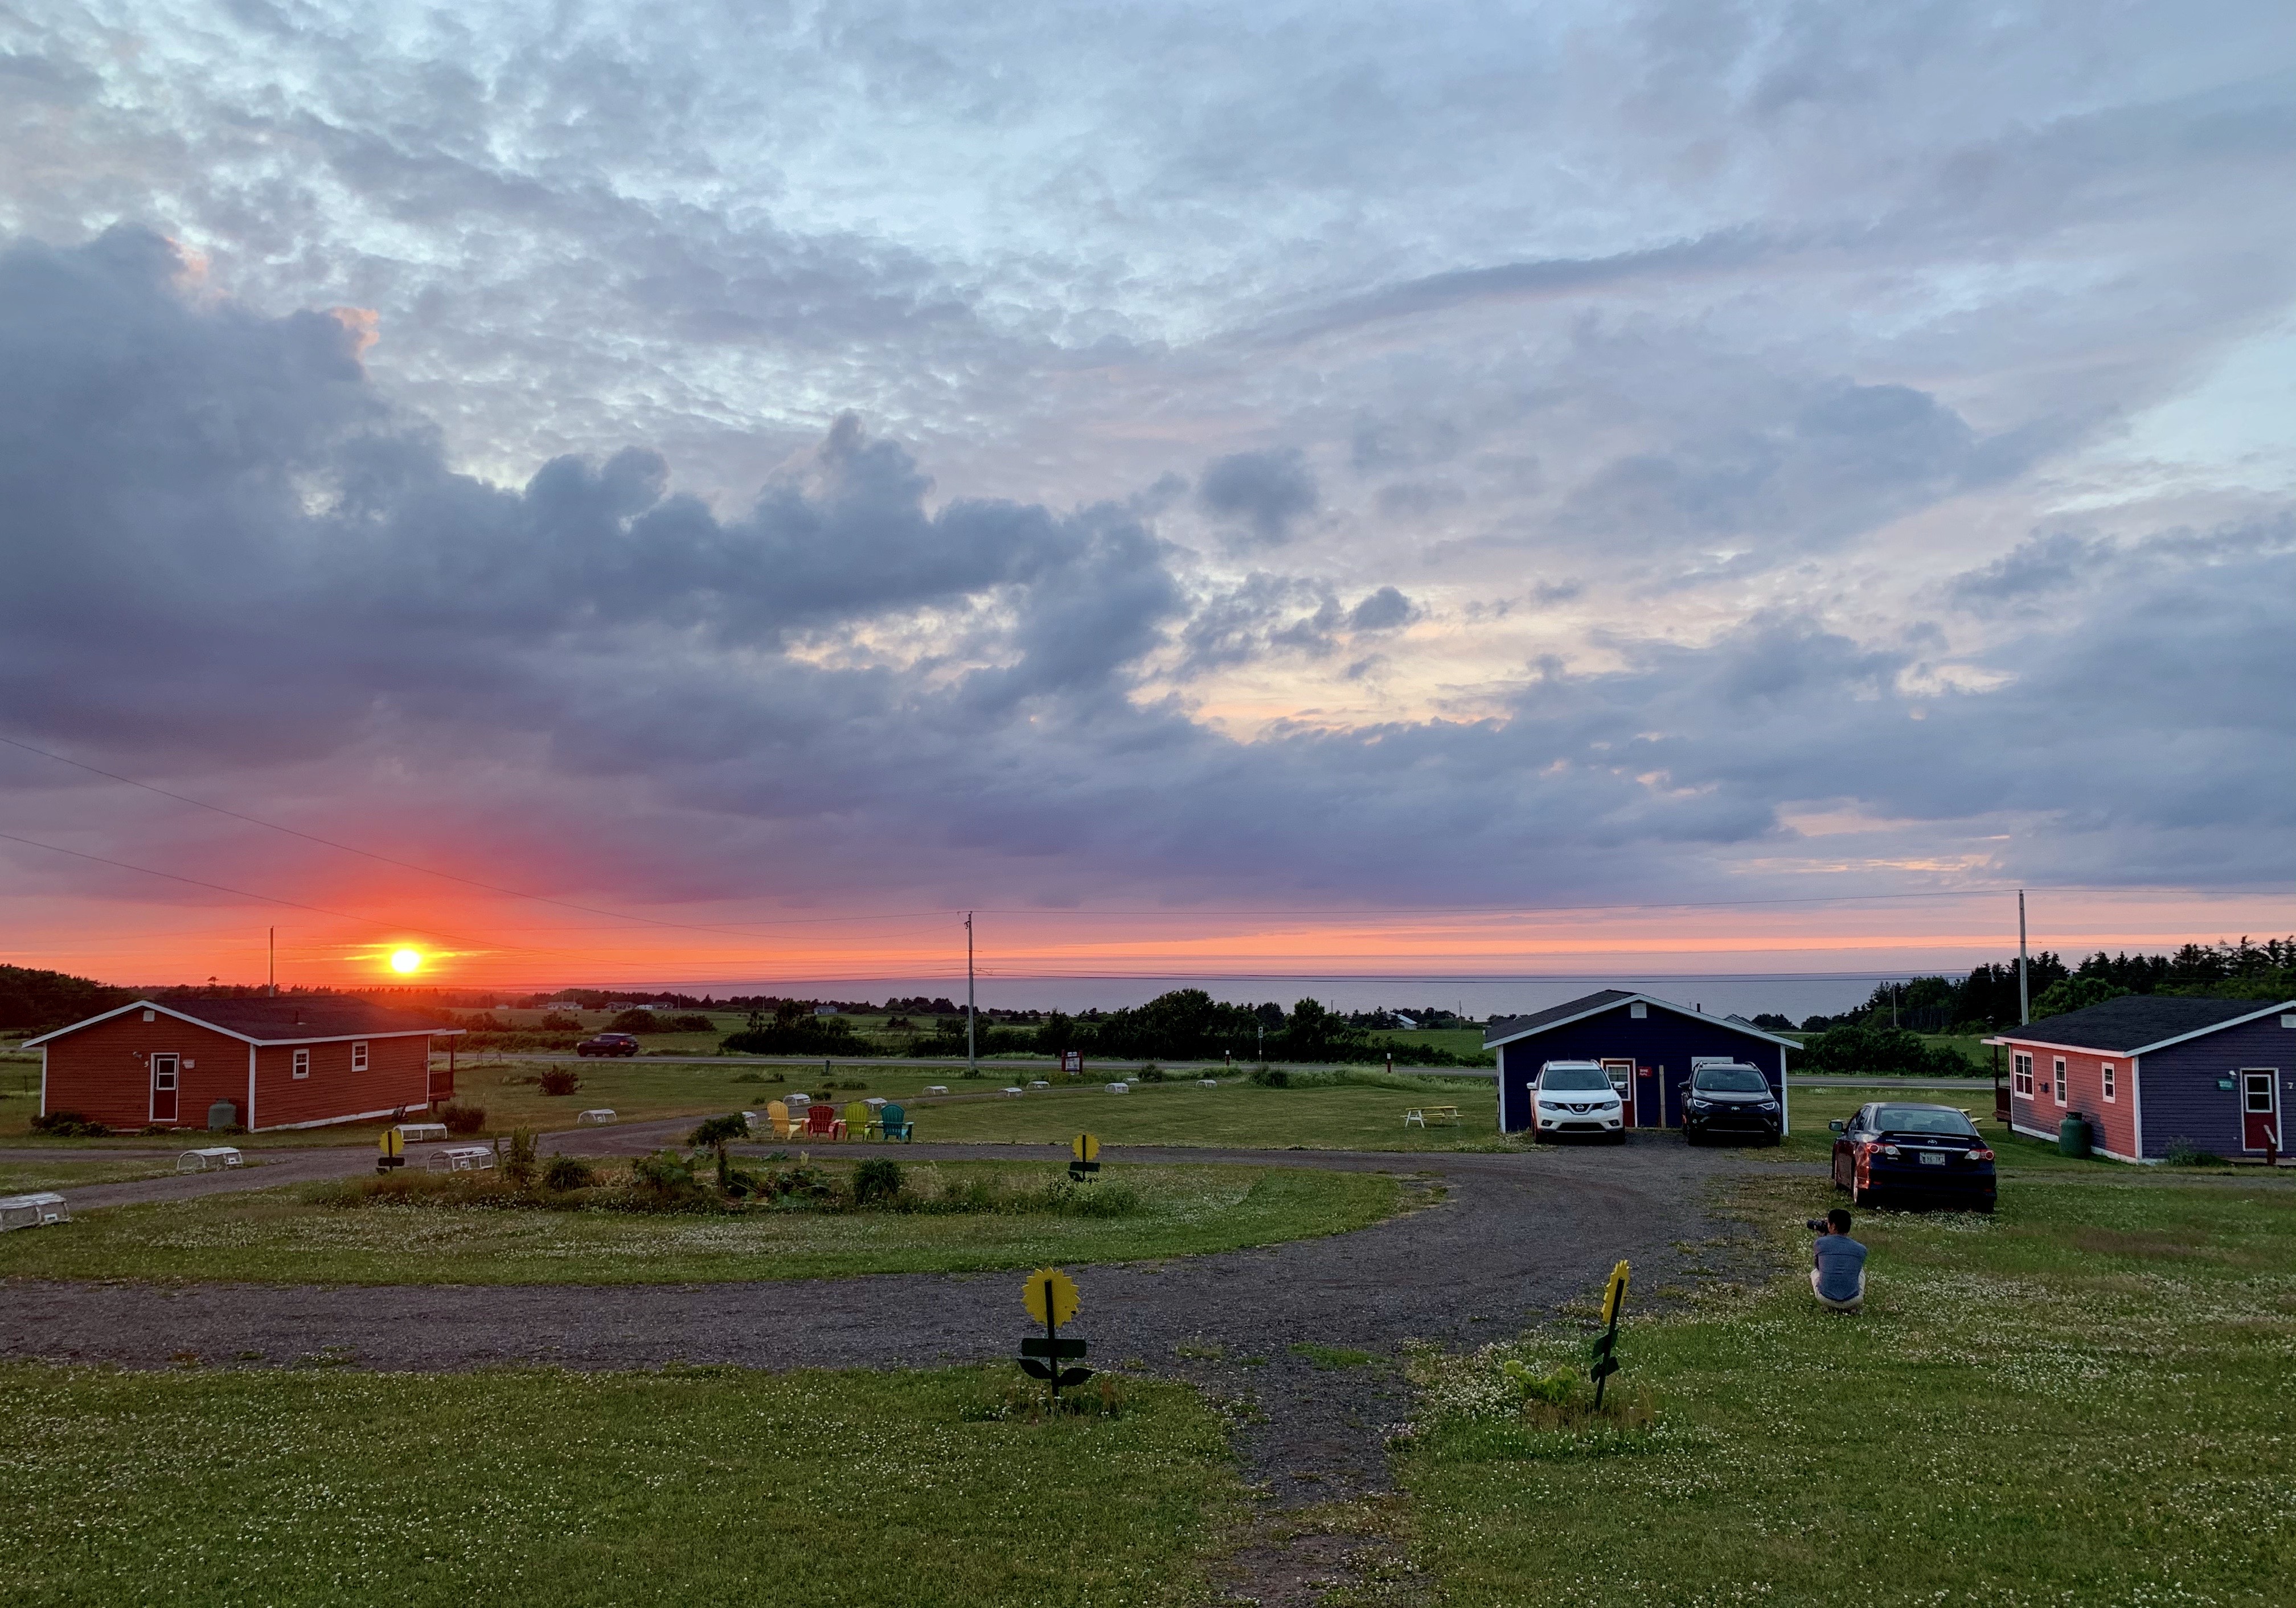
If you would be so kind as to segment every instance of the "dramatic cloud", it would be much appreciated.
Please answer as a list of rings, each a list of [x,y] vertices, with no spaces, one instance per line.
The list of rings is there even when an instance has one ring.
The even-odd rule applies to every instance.
[[[271,815],[609,901],[967,902],[996,887],[1046,904],[1611,899],[2040,880],[2233,888],[2289,877],[2292,528],[2296,331],[2296,23],[2269,5],[1931,7],[1813,20],[1796,7],[1563,6],[1518,17],[1365,4],[1277,9],[1247,32],[1217,7],[1043,17],[988,8],[844,8],[832,20],[699,7],[378,17],[328,0],[287,11],[191,4],[0,19],[11,157],[0,177],[0,732]],[[145,808],[17,756],[0,763],[0,801],[29,836],[117,858],[257,877],[290,849]],[[134,880],[10,848],[4,862],[40,897],[127,897]]]

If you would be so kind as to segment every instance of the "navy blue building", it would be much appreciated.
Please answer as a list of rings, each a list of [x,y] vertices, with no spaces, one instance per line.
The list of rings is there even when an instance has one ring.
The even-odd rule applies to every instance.
[[[1592,1061],[1603,1063],[1627,1098],[1628,1127],[1676,1128],[1682,1122],[1683,1091],[1695,1058],[1726,1058],[1755,1066],[1767,1076],[1790,1132],[1785,1082],[1786,1054],[1800,1044],[1734,1018],[1717,1017],[1642,993],[1608,989],[1529,1015],[1493,1019],[1487,1027],[1485,1047],[1496,1051],[1501,1128],[1510,1132],[1529,1128],[1532,1108],[1528,1088],[1548,1061]]]

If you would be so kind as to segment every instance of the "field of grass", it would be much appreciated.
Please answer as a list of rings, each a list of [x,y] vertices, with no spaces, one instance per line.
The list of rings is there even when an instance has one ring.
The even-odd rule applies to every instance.
[[[830,1276],[882,1272],[944,1272],[1123,1260],[1226,1250],[1358,1229],[1395,1211],[1400,1186],[1385,1176],[1292,1169],[1109,1166],[1102,1185],[1128,1184],[1142,1199],[1137,1213],[1107,1218],[1040,1212],[948,1213],[774,1210],[715,1215],[400,1203],[351,1206],[321,1203],[325,1185],[291,1187],[90,1211],[67,1228],[0,1235],[0,1276],[325,1284],[655,1284]],[[1057,1163],[906,1163],[912,1184],[930,1194],[947,1180],[984,1174],[1031,1186],[1066,1177]]]
[[[1414,1555],[1448,1604],[1839,1602],[2283,1604],[2296,1544],[2287,1450],[2296,1423],[2287,1370],[2296,1350],[2296,1189],[2079,1185],[2004,1192],[1998,1217],[1861,1214],[1857,1235],[1872,1248],[1867,1311],[1853,1318],[1824,1314],[1808,1296],[1800,1219],[1830,1203],[1822,1182],[1767,1175],[1743,1185],[1742,1204],[1794,1271],[1751,1293],[1718,1289],[1682,1315],[1628,1323],[1613,1390],[1650,1393],[1658,1425],[1640,1433],[1532,1428],[1502,1402],[1497,1361],[1513,1353],[1537,1369],[1583,1352],[1583,1337],[1542,1336],[1473,1358],[1422,1359],[1429,1415],[1401,1456],[1400,1475],[1413,1499]]]
[[[266,1369],[138,1374],[16,1364],[0,1369],[10,1541],[0,1604],[310,1604],[366,1601],[428,1605],[547,1601],[568,1608],[659,1602],[816,1608],[929,1603],[963,1608],[1027,1604],[1178,1604],[1204,1598],[1204,1554],[1241,1494],[1218,1419],[1185,1386],[1125,1380],[1116,1418],[999,1419],[1011,1366],[898,1374],[761,1374],[720,1367],[624,1374],[520,1371],[424,1376]]]
[[[1496,1131],[1495,1085],[1489,1079],[1464,1080],[1397,1074],[1397,1087],[1352,1083],[1326,1087],[1267,1088],[1235,1079],[1207,1090],[1192,1079],[1135,1086],[1128,1095],[1110,1095],[1100,1084],[1030,1093],[1022,1097],[927,1103],[913,1110],[922,1139],[955,1142],[1060,1144],[1087,1129],[1108,1144],[1424,1152],[1518,1148]],[[1458,1128],[1406,1128],[1403,1115],[1410,1107],[1456,1104],[1462,1119]],[[1363,1071],[1356,1078],[1379,1079],[1384,1074]]]
[[[110,1161],[59,1159],[35,1162],[0,1162],[0,1195],[45,1190],[60,1190],[166,1176],[175,1172],[174,1162],[127,1159]]]

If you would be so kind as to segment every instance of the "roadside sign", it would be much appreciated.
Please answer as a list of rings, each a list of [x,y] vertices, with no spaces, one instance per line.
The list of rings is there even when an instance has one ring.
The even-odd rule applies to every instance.
[[[378,1172],[404,1166],[405,1136],[399,1129],[395,1127],[384,1129],[378,1140],[379,1155],[377,1164]]]
[[[1615,1352],[1618,1325],[1628,1285],[1629,1263],[1623,1259],[1615,1266],[1607,1286],[1602,1311],[1606,1331],[1593,1342],[1591,1374],[1595,1382],[1595,1407],[1600,1409],[1608,1376],[1620,1369]]]
[[[1023,1303],[1029,1316],[1037,1322],[1054,1327],[1072,1320],[1079,1304],[1076,1284],[1063,1271],[1047,1267],[1032,1272],[1024,1284]]]
[[[1610,1278],[1602,1309],[1602,1319],[1607,1325],[1615,1325],[1628,1286],[1629,1263],[1622,1259],[1614,1268]]]
[[[1068,1050],[1062,1053],[1060,1070],[1064,1073],[1081,1074],[1083,1068],[1083,1058],[1080,1051]]]
[[[1024,1283],[1023,1301],[1030,1317],[1045,1325],[1044,1335],[1023,1337],[1021,1346],[1020,1366],[1026,1374],[1048,1383],[1055,1408],[1062,1386],[1080,1384],[1091,1377],[1093,1370],[1084,1366],[1062,1366],[1071,1359],[1080,1359],[1086,1354],[1087,1341],[1059,1337],[1057,1328],[1074,1317],[1079,1303],[1075,1283],[1058,1268],[1046,1268],[1032,1272]]]
[[[1097,1174],[1100,1169],[1099,1155],[1100,1144],[1095,1136],[1081,1132],[1073,1140],[1070,1146],[1072,1159],[1069,1165],[1069,1174],[1072,1180],[1083,1181]]]

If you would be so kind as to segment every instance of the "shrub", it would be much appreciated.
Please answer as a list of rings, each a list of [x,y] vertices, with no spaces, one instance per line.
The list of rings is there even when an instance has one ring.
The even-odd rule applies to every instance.
[[[552,1012],[545,1014],[538,1025],[540,1030],[550,1031],[578,1031],[581,1025],[578,1017],[562,1012]]]
[[[571,1068],[554,1067],[545,1071],[538,1079],[540,1092],[547,1095],[570,1095],[579,1088],[580,1075]]]
[[[595,1182],[594,1169],[586,1161],[577,1157],[559,1154],[553,1156],[544,1169],[543,1182],[547,1188],[555,1191],[566,1191],[587,1187]]]
[[[499,1169],[505,1179],[521,1189],[532,1185],[537,1170],[536,1136],[530,1130],[514,1129],[502,1152]]]
[[[2202,1149],[2190,1137],[2177,1136],[2169,1140],[2165,1158],[2166,1165],[2182,1167],[2197,1167],[2224,1165],[2223,1158]]]
[[[74,1111],[63,1110],[50,1112],[32,1118],[29,1125],[32,1131],[61,1136],[104,1136],[112,1132],[108,1126],[87,1119],[84,1114]]]
[[[1141,1066],[1134,1076],[1134,1080],[1144,1083],[1160,1083],[1166,1080],[1166,1073],[1160,1066],[1152,1062]]]
[[[715,1030],[715,1024],[709,1016],[698,1013],[690,1013],[668,1018],[660,1022],[660,1030],[675,1032],[710,1032]]]
[[[1290,1087],[1292,1078],[1287,1069],[1263,1064],[1253,1069],[1249,1074],[1249,1081],[1259,1086],[1281,1088]]]
[[[439,1109],[437,1115],[451,1135],[461,1136],[475,1135],[485,1126],[487,1114],[483,1107],[451,1102]]]
[[[688,1200],[698,1192],[693,1161],[667,1149],[636,1159],[632,1165],[633,1175],[641,1189],[661,1203]]]
[[[891,1159],[880,1157],[864,1161],[857,1166],[853,1177],[854,1200],[857,1205],[867,1205],[879,1202],[890,1202],[899,1195],[904,1186],[904,1176],[900,1165]]]

